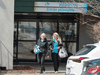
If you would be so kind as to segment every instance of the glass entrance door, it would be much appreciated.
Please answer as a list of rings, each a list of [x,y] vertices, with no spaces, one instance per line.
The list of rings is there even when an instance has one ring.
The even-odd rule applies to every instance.
[[[30,21],[32,22],[28,21],[15,21],[14,35],[16,35],[16,38],[13,38],[16,40],[14,41],[16,44],[16,48],[14,48],[14,57],[16,58],[14,58],[18,63],[19,61],[19,60],[23,62],[25,60],[34,60],[35,61],[36,60],[36,56],[33,51],[33,48],[36,43],[37,37],[36,33],[37,35],[37,24],[36,26],[37,22],[34,22]]]
[[[59,34],[62,40],[63,44],[63,45],[67,51],[69,55],[70,54],[76,53],[76,52],[78,45],[78,33],[77,29],[78,31],[78,26],[77,22],[71,21],[72,22],[57,20],[51,20],[51,19],[38,20],[38,19],[34,21],[30,20],[32,21],[15,21],[15,25],[14,32],[16,36],[14,36],[15,40],[16,46],[14,49],[14,57],[17,62],[20,61],[18,62],[22,61],[23,63],[23,61],[27,62],[34,61],[36,62],[37,57],[36,56],[33,52],[33,48],[37,41],[40,37],[41,33],[46,33],[46,37],[48,41],[48,44],[53,38],[52,36],[54,32],[60,33]],[[51,55],[50,58],[45,57],[45,61],[46,60],[49,61],[47,60],[51,61]],[[64,59],[62,60],[66,61],[66,59]]]
[[[33,47],[36,43],[36,22],[27,22],[19,21],[19,25],[18,29],[19,27],[18,31],[19,29],[18,40],[19,40],[18,43],[18,59],[36,59],[35,54],[33,52]]]

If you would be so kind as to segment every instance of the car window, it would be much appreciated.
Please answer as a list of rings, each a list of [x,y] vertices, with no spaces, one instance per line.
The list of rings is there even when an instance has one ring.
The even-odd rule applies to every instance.
[[[88,53],[94,49],[95,48],[97,47],[95,46],[84,46],[84,47],[75,54],[74,53],[75,56],[84,55]]]

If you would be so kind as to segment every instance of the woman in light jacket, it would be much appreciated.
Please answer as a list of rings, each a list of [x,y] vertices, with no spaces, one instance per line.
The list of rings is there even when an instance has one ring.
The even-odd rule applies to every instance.
[[[58,73],[58,69],[60,64],[60,58],[58,54],[59,52],[59,50],[62,46],[62,42],[58,34],[59,33],[54,32],[56,33],[53,33],[53,40],[50,41],[49,46],[51,46],[50,50],[53,52],[51,54],[54,66],[54,69],[55,73]]]
[[[37,60],[41,67],[41,69],[40,73],[44,73],[42,72],[45,71],[44,62],[46,54],[47,54],[48,58],[49,56],[49,47],[48,42],[46,38],[46,34],[44,33],[42,33],[39,40],[37,42],[38,47],[39,46],[41,53],[37,54]]]

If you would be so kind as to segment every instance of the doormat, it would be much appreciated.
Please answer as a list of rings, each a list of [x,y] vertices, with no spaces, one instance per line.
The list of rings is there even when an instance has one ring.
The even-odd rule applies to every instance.
[[[14,65],[13,68],[13,70],[3,70],[3,72],[10,73],[39,73],[40,71],[41,70],[36,70],[31,67],[32,66],[24,65]]]
[[[25,65],[14,65],[13,68],[15,70],[32,70],[33,68],[31,66]]]

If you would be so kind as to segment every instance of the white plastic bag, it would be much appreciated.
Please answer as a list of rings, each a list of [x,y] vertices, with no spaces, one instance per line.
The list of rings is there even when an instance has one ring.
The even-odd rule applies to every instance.
[[[64,47],[62,47],[59,52],[59,56],[60,58],[64,58],[68,56],[67,52]]]

